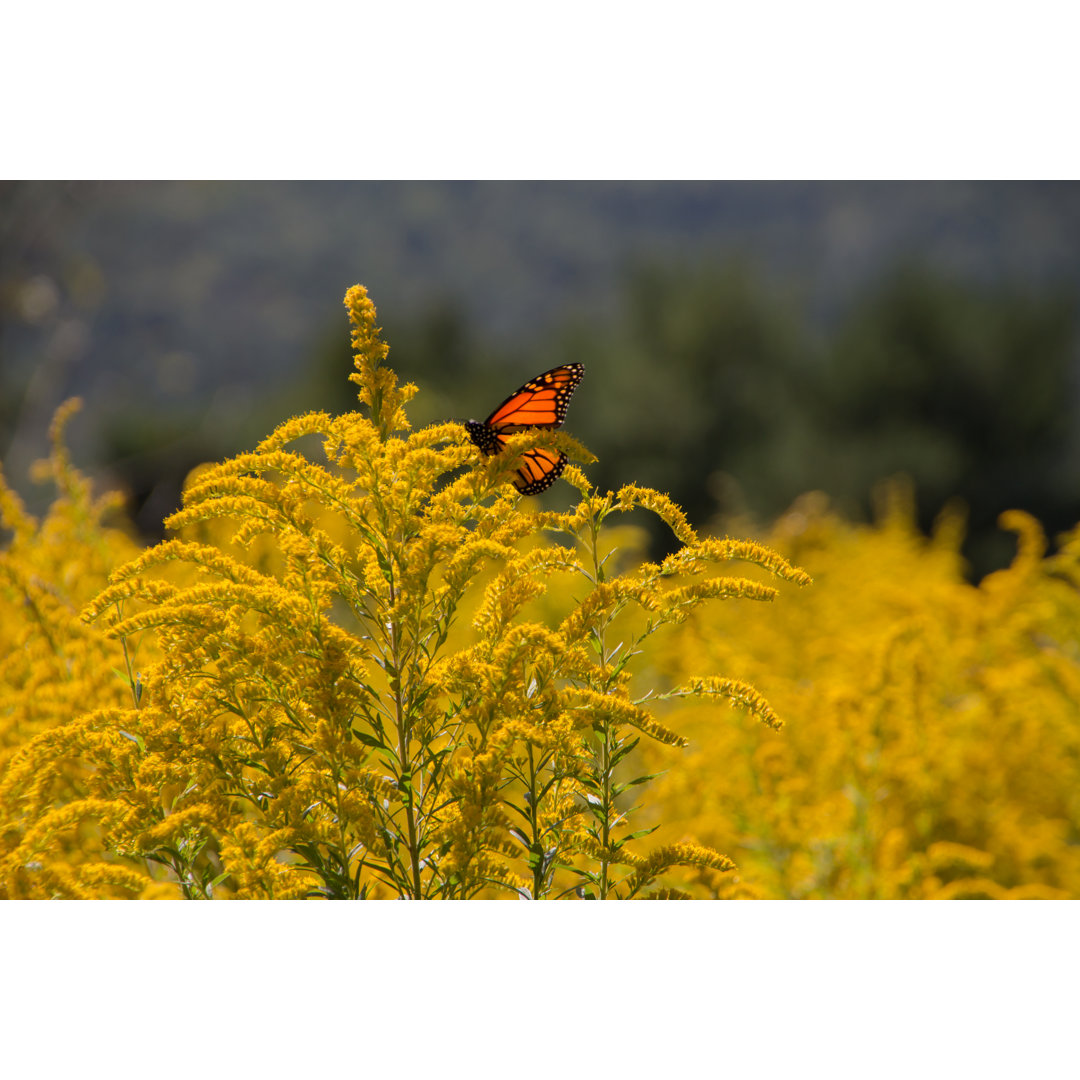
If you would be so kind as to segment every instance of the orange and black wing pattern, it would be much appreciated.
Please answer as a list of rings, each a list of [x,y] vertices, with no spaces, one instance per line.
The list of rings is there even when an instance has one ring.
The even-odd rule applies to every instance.
[[[465,423],[466,431],[484,455],[493,455],[504,449],[507,435],[532,427],[548,429],[558,428],[564,421],[570,398],[584,374],[584,366],[578,362],[554,368],[530,380],[498,406],[483,423],[471,419]],[[536,448],[525,453],[513,481],[515,488],[523,494],[532,495],[546,490],[562,472],[568,460],[560,451]]]
[[[516,471],[513,484],[520,493],[527,495],[538,494],[547,489],[561,474],[568,460],[565,454],[556,450],[538,447],[528,451],[523,455],[522,463]]]

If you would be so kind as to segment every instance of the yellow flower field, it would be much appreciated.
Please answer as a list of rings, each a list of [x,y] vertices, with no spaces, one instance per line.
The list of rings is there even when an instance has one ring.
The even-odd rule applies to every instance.
[[[692,750],[653,788],[654,810],[666,834],[688,830],[732,855],[740,873],[708,882],[714,895],[856,898],[1051,898],[1080,896],[1080,530],[1050,559],[1039,523],[1019,511],[1002,515],[1001,526],[1017,532],[1018,550],[1012,565],[974,586],[964,581],[958,550],[963,522],[955,511],[944,514],[932,539],[917,534],[903,486],[892,487],[875,527],[853,527],[830,513],[822,497],[806,497],[776,525],[768,542],[812,572],[816,585],[762,611],[743,604],[694,615],[668,645],[659,669],[673,679],[686,667],[716,665],[757,684],[789,722],[778,736],[736,717],[724,722],[693,707],[665,720],[691,740]]]
[[[286,421],[252,452],[193,472],[167,541],[143,551],[120,527],[115,499],[96,500],[66,454],[58,415],[48,470],[58,497],[41,522],[29,518],[10,486],[0,487],[5,542],[0,571],[0,897],[254,898],[687,897],[863,898],[1070,897],[1080,896],[1080,531],[1049,558],[1039,523],[1015,511],[1001,521],[1020,538],[1014,564],[973,586],[962,577],[959,513],[944,513],[932,538],[919,536],[903,486],[890,487],[875,525],[853,526],[831,513],[822,496],[806,496],[760,541],[696,535],[670,498],[637,486],[601,493],[571,464],[557,490],[577,500],[566,511],[543,511],[506,483],[515,461],[542,445],[587,462],[590,454],[565,433],[521,431],[503,454],[481,459],[457,422],[410,431],[405,407],[418,389],[397,384],[365,290],[347,294],[361,410],[338,417],[312,413]],[[635,509],[659,516],[682,545],[658,564],[640,557],[641,534],[620,518]]]

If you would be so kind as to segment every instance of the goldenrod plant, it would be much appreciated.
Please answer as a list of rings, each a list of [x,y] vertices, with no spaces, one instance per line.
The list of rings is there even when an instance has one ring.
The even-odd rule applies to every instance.
[[[1019,536],[1013,564],[973,585],[965,580],[960,554],[964,517],[956,506],[944,510],[930,539],[917,532],[911,490],[895,483],[886,489],[875,526],[851,526],[830,510],[823,496],[807,495],[775,525],[767,542],[814,574],[815,589],[790,595],[763,620],[754,608],[697,610],[655,660],[670,676],[714,666],[767,686],[771,702],[792,720],[781,738],[735,723],[719,725],[692,706],[666,719],[692,741],[691,750],[652,787],[650,808],[662,836],[688,831],[728,852],[740,866],[737,875],[700,874],[712,895],[784,898],[1080,898],[1080,529],[1067,536],[1052,557],[1038,521],[1016,510],[1002,516],[1001,525]],[[645,747],[648,764],[658,770],[671,763]]]
[[[599,494],[575,465],[562,473],[579,498],[567,512],[541,510],[509,484],[524,455],[542,445],[586,461],[589,453],[563,432],[528,430],[509,436],[504,452],[483,458],[456,421],[411,432],[404,409],[417,387],[397,384],[367,291],[357,285],[346,294],[362,410],[337,417],[315,412],[286,421],[251,452],[194,473],[181,509],[165,522],[175,536],[120,564],[85,608],[86,634],[115,643],[110,657],[94,653],[101,672],[117,667],[125,682],[74,701],[9,756],[0,780],[5,842],[0,882],[10,895],[97,896],[120,886],[137,895],[269,898],[672,897],[707,894],[686,873],[729,874],[730,858],[681,835],[650,850],[636,800],[652,777],[638,771],[642,742],[684,746],[685,737],[658,717],[666,702],[727,700],[772,729],[781,721],[749,681],[717,675],[712,664],[670,680],[649,658],[653,634],[671,632],[708,601],[776,598],[774,584],[716,572],[732,559],[753,565],[770,578],[806,585],[806,573],[754,542],[698,538],[668,497],[636,486]],[[682,544],[659,564],[642,561],[625,545],[617,516],[637,509],[657,514]],[[74,830],[96,837],[101,890],[90,873],[61,872]],[[73,767],[81,779],[75,789],[61,782]]]
[[[116,493],[95,500],[88,480],[73,468],[63,440],[64,429],[80,405],[74,398],[58,411],[51,429],[52,454],[35,467],[36,479],[51,483],[58,494],[41,521],[28,513],[21,499],[0,473],[0,527],[9,535],[0,556],[0,898],[125,895],[141,891],[150,880],[105,853],[95,815],[105,807],[95,797],[92,767],[80,760],[80,716],[94,709],[121,709],[138,682],[137,664],[148,658],[121,653],[100,628],[79,619],[84,606],[106,585],[110,570],[138,554],[138,545],[126,533],[108,523],[121,506]],[[19,786],[22,799],[13,804],[8,778],[30,765]],[[34,748],[32,765],[19,752],[31,742]],[[26,761],[11,774],[11,764]]]

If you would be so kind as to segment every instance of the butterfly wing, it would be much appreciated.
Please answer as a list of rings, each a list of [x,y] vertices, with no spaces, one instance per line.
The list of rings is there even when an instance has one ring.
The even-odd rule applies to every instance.
[[[572,363],[554,368],[530,380],[501,403],[483,423],[472,420],[465,422],[466,432],[484,455],[495,455],[505,448],[507,435],[531,427],[550,429],[558,428],[564,421],[570,398],[584,374],[584,364]],[[538,447],[524,453],[513,480],[514,487],[522,494],[533,495],[546,490],[562,472],[568,461],[566,455],[556,450]]]
[[[485,422],[486,426],[497,431],[505,429],[516,430],[520,427],[557,428],[563,423],[571,396],[584,375],[584,366],[578,362],[554,368],[530,380],[495,409]]]
[[[522,457],[521,464],[516,471],[513,484],[520,493],[526,495],[534,495],[543,492],[559,477],[568,461],[566,455],[556,450],[539,447],[528,451]]]

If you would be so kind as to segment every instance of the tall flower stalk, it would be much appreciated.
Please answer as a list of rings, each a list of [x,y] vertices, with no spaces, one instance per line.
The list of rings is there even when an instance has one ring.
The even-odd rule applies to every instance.
[[[361,411],[337,417],[315,412],[286,421],[253,451],[198,472],[167,525],[176,535],[119,568],[84,613],[115,638],[122,657],[149,639],[159,659],[131,681],[131,706],[95,710],[70,724],[71,746],[93,770],[97,802],[80,811],[96,817],[109,853],[131,867],[156,867],[187,896],[463,898],[500,895],[625,897],[685,895],[667,880],[675,867],[733,868],[726,856],[689,842],[643,850],[632,802],[649,778],[628,773],[640,738],[682,744],[653,711],[658,702],[686,695],[734,700],[771,727],[781,723],[752,686],[707,674],[676,687],[655,685],[641,665],[649,637],[709,600],[772,600],[776,588],[714,571],[728,560],[748,560],[789,581],[806,584],[806,575],[763,547],[744,541],[699,539],[665,495],[632,486],[607,495],[595,492],[575,465],[563,473],[581,499],[565,513],[538,510],[507,483],[523,453],[544,444],[586,461],[589,453],[565,433],[526,431],[511,437],[506,453],[482,459],[456,422],[410,432],[405,407],[417,388],[396,382],[367,292],[358,285],[347,293]],[[612,516],[640,508],[660,515],[684,546],[662,562],[636,564],[616,545]],[[17,754],[0,788],[33,815],[50,812],[47,797],[29,779],[50,765],[33,741]],[[39,837],[11,857],[22,866],[39,855]]]

